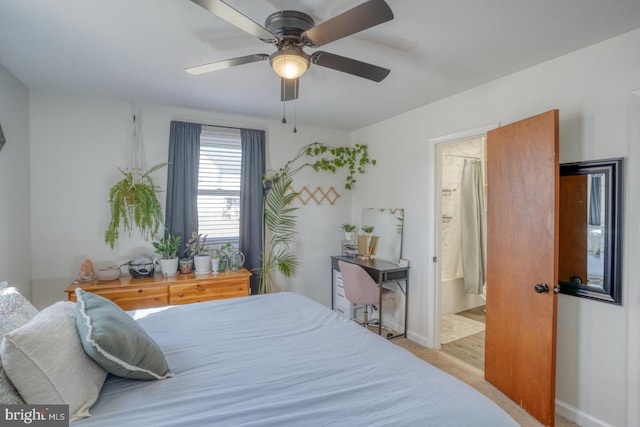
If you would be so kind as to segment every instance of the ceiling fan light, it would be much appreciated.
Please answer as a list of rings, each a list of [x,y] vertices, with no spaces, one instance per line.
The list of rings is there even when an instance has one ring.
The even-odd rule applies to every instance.
[[[270,62],[273,69],[280,77],[287,79],[296,79],[303,75],[309,67],[309,57],[301,51],[279,51],[270,56]]]

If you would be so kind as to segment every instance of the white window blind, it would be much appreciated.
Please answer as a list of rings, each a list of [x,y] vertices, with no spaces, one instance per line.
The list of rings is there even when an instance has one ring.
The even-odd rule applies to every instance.
[[[237,243],[239,239],[240,193],[241,173],[241,156],[240,129],[235,129],[203,126],[200,139],[199,177],[198,184],[198,206],[199,234],[208,235],[208,242],[215,243],[232,242]]]

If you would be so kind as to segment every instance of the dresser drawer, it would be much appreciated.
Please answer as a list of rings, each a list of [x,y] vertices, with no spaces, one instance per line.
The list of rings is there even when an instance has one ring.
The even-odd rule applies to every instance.
[[[76,301],[75,289],[79,288],[102,296],[113,301],[125,310],[165,306],[171,304],[184,304],[214,299],[220,299],[243,296],[248,296],[250,292],[250,280],[251,274],[246,268],[241,268],[237,271],[227,271],[214,275],[198,276],[194,274],[180,274],[173,276],[156,275],[148,278],[132,278],[128,276],[124,276],[112,281],[102,282],[95,280],[83,282],[76,280],[65,289],[70,301]]]
[[[228,280],[218,280],[209,282],[205,281],[199,281],[198,283],[182,284],[174,284],[169,287],[169,304],[185,304],[210,300],[244,296],[249,296],[249,278],[245,278]]]
[[[94,292],[95,293],[113,301],[124,310],[131,310],[145,308],[164,306],[168,304],[168,300],[167,285],[163,286],[145,287],[122,289],[106,289]]]

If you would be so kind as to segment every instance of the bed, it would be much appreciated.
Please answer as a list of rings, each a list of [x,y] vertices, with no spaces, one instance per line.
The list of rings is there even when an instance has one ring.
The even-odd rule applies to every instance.
[[[461,381],[417,358],[407,351],[370,332],[306,297],[293,293],[277,293],[130,312],[162,348],[173,374],[171,378],[155,381],[132,380],[109,375],[103,385],[98,399],[91,409],[91,416],[71,424],[78,427],[125,426],[336,426],[517,426],[516,422],[489,399]]]

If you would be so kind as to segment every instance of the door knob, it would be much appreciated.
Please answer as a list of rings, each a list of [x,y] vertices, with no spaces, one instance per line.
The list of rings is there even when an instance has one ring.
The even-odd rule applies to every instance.
[[[549,292],[549,288],[547,284],[548,283],[539,283],[541,284],[536,284],[534,287],[535,292],[538,293],[547,293]]]

